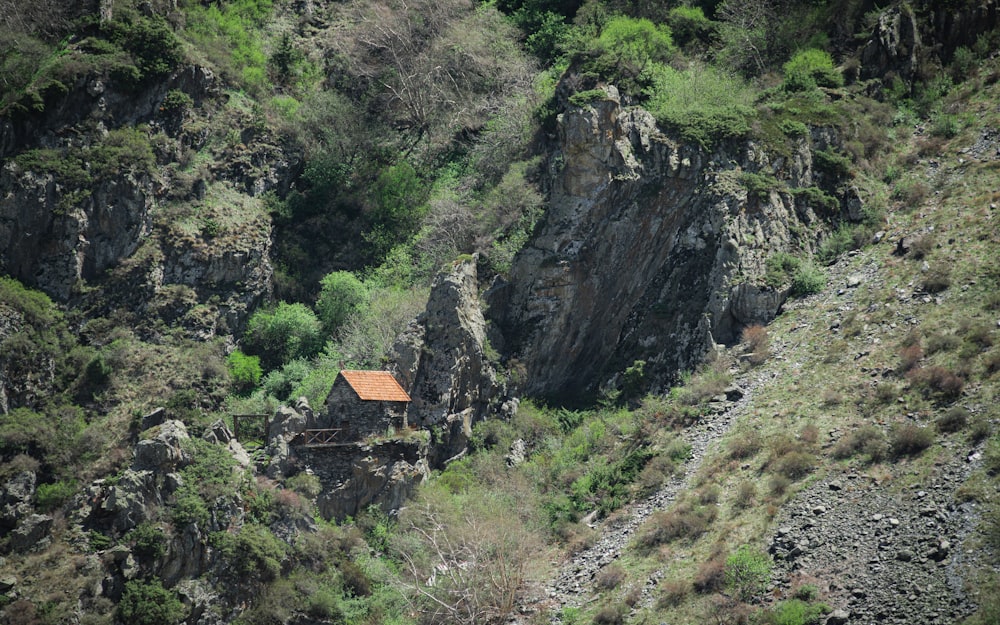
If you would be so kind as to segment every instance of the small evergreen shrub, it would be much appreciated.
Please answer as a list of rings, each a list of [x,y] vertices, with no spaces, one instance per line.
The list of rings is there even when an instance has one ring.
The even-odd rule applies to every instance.
[[[117,608],[117,616],[123,622],[132,625],[177,625],[184,618],[186,610],[180,600],[174,592],[164,588],[159,580],[155,578],[147,581],[141,580],[133,580],[126,583],[124,592]]]
[[[35,495],[37,508],[42,512],[50,512],[60,507],[68,501],[76,492],[76,482],[71,480],[38,485]]]
[[[133,552],[141,558],[149,560],[154,560],[162,556],[166,551],[166,537],[163,531],[159,527],[152,523],[147,522],[139,525],[133,531],[129,533],[128,538],[133,544]]]

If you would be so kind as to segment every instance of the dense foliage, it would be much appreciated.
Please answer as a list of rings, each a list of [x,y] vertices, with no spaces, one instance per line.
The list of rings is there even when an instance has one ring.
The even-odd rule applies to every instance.
[[[997,82],[977,75],[995,46],[989,33],[952,51],[947,67],[918,67],[914,77],[863,82],[852,54],[877,17],[863,2],[538,0],[293,3],[279,0],[108,2],[106,17],[74,3],[0,0],[0,114],[20,127],[44,129],[46,119],[74,114],[69,104],[91,89],[126,115],[122,100],[147,104],[142,123],[109,127],[83,119],[77,131],[11,154],[4,167],[50,180],[60,219],[71,219],[96,191],[139,178],[157,195],[155,227],[134,257],[108,270],[140,273],[164,254],[238,242],[251,221],[267,230],[275,274],[273,299],[229,311],[193,288],[164,284],[142,318],[109,302],[70,312],[11,278],[0,277],[0,362],[11,385],[0,424],[0,477],[36,472],[33,507],[59,519],[96,477],[113,487],[128,465],[143,415],[162,405],[193,432],[174,489],[151,518],[125,534],[102,526],[65,540],[84,552],[128,545],[144,574],[125,583],[114,606],[92,601],[91,623],[174,624],[189,613],[177,588],[149,573],[179,537],[204,532],[229,588],[247,587],[238,623],[277,623],[307,619],[351,623],[505,623],[525,582],[544,576],[548,553],[584,550],[596,537],[589,525],[662,488],[692,454],[679,431],[705,418],[739,366],[756,367],[769,358],[766,329],[745,329],[746,358],[681,375],[681,384],[664,395],[645,397],[644,361],[634,361],[595,406],[581,412],[523,402],[510,422],[484,422],[472,432],[472,452],[437,472],[397,517],[372,509],[339,525],[315,518],[320,479],[303,471],[279,485],[248,478],[225,448],[199,437],[211,422],[234,413],[266,413],[301,396],[319,407],[341,367],[382,367],[398,332],[422,309],[432,276],[462,255],[481,253],[480,269],[503,277],[546,213],[547,176],[561,165],[551,152],[557,114],[607,98],[604,84],[616,85],[626,106],[645,106],[669,138],[690,142],[708,160],[745,138],[783,164],[812,144],[813,179],[797,189],[780,180],[780,167],[735,173],[733,183],[754,211],[776,195],[816,218],[824,237],[765,259],[758,286],[805,298],[826,288],[825,265],[871,240],[888,201],[916,206],[937,191],[908,169],[912,162],[880,162],[905,130],[917,127],[939,146],[967,128],[957,99],[962,81]],[[656,617],[682,605],[693,620],[742,618],[728,598],[751,604],[762,622],[809,623],[826,607],[802,596],[762,606],[775,563],[756,548],[723,549],[722,538],[744,526],[756,532],[793,493],[828,461],[877,470],[882,462],[917,462],[934,446],[934,429],[910,424],[884,429],[897,403],[921,418],[941,412],[933,421],[940,435],[983,440],[986,474],[1000,471],[1000,446],[988,422],[953,404],[1000,371],[993,328],[984,317],[902,345],[894,382],[867,383],[856,402],[828,399],[870,420],[823,447],[807,423],[794,434],[739,431],[709,468],[723,475],[745,465],[757,473],[722,490],[700,475],[672,508],[649,516],[624,552],[645,567],[687,552],[703,562],[670,572],[657,589]],[[4,619],[51,624],[69,622],[84,590],[70,598],[0,596]],[[586,614],[596,622],[624,621],[628,570],[602,571],[600,602]],[[953,291],[950,268],[930,236],[906,258],[931,262],[917,282],[927,296]],[[270,160],[288,161],[288,179],[252,178],[246,203],[219,191]],[[869,199],[857,224],[839,225],[849,186]],[[207,67],[219,78],[202,92],[177,77],[188,64]],[[963,287],[996,290],[999,279],[965,271]],[[996,548],[1000,513],[986,510],[984,540]],[[214,527],[224,508],[244,514],[238,527]],[[991,189],[975,197],[975,206],[990,206],[997,198]],[[83,302],[99,282],[99,277],[72,293]],[[526,451],[519,464],[507,456],[517,441]],[[897,296],[888,292],[872,298],[873,311]],[[561,621],[580,622],[582,612],[568,609]],[[981,623],[1000,609],[986,601]],[[517,383],[514,361],[500,374]],[[991,316],[998,303],[982,295]]]

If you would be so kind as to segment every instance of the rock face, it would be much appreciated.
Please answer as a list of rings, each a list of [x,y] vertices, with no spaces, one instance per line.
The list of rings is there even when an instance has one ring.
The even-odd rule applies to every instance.
[[[397,364],[397,378],[412,398],[407,415],[409,424],[423,428],[436,427],[442,434],[442,440],[434,440],[432,464],[454,455],[464,449],[473,423],[484,418],[503,393],[497,381],[495,370],[487,359],[486,322],[479,304],[477,274],[475,258],[457,262],[451,273],[439,275],[434,282],[425,312],[418,317],[396,343],[392,360]]]
[[[414,437],[407,439],[399,439],[373,445],[349,444],[331,448],[295,448],[297,462],[310,470],[321,479],[323,490],[316,501],[321,515],[328,519],[341,519],[356,515],[371,506],[376,506],[388,513],[399,510],[417,485],[430,475],[426,459],[428,450],[424,438]]]
[[[794,246],[810,250],[822,225],[812,207],[778,188],[762,196],[749,194],[739,180],[743,171],[762,174],[784,182],[787,188],[816,186],[810,145],[826,146],[833,138],[823,129],[800,141],[790,155],[772,158],[753,142],[723,145],[714,152],[674,140],[659,131],[651,114],[639,108],[622,108],[616,89],[607,86],[605,98],[585,107],[572,107],[558,119],[562,166],[555,175],[549,211],[534,239],[515,257],[509,283],[496,286],[487,296],[491,317],[503,332],[505,354],[526,367],[527,391],[568,401],[593,391],[640,358],[654,383],[667,381],[671,374],[694,367],[715,343],[732,343],[743,326],[772,318],[788,294],[754,286],[770,253]]]
[[[0,271],[63,302],[69,302],[95,316],[125,310],[155,326],[155,319],[181,327],[202,338],[238,332],[252,309],[269,296],[271,289],[271,220],[257,198],[269,189],[286,189],[300,167],[296,151],[284,149],[274,138],[253,132],[242,132],[239,147],[215,155],[216,167],[192,178],[150,163],[176,160],[183,151],[204,149],[208,137],[198,117],[208,118],[225,97],[218,79],[206,68],[189,66],[138,91],[116,91],[107,77],[89,76],[76,81],[57,101],[47,102],[44,112],[23,115],[15,122],[0,119],[0,229]],[[205,199],[207,188],[210,202],[221,207],[218,215],[205,215],[200,224],[184,213],[184,202]],[[170,91],[187,93],[192,104],[187,113],[172,112],[161,105]],[[122,152],[120,164],[97,149],[105,139]],[[126,128],[137,130],[113,135]]]
[[[880,77],[892,72],[907,80],[913,79],[921,68],[919,55],[922,51],[921,39],[916,17],[910,7],[906,6],[894,8],[882,14],[879,18],[872,37],[861,51],[862,77],[867,78]]]
[[[81,280],[92,279],[119,260],[132,254],[151,229],[152,181],[147,177],[137,177],[127,174],[99,183],[92,189],[90,197],[71,206],[65,206],[66,195],[74,190],[61,188],[52,176],[20,171],[14,163],[7,163],[0,173],[0,263],[9,274],[62,300],[67,300]]]
[[[19,521],[33,512],[32,504],[36,488],[36,474],[32,471],[21,471],[8,480],[0,489],[0,533],[6,533],[15,527]]]

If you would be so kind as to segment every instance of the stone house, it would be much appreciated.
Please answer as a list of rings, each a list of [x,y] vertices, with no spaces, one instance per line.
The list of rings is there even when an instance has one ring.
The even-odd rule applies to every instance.
[[[342,370],[338,375],[327,397],[322,414],[317,425],[321,428],[336,428],[341,430],[337,437],[340,442],[353,442],[374,435],[384,435],[391,427],[400,430],[407,427],[406,411],[411,398],[389,371],[370,371]]]

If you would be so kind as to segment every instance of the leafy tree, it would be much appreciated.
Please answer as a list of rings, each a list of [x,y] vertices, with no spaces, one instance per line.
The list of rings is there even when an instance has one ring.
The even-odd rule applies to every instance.
[[[260,356],[261,364],[264,369],[271,370],[296,358],[308,358],[317,354],[322,347],[322,324],[313,312],[305,304],[280,302],[274,310],[257,312],[250,318],[244,340],[246,350]]]
[[[352,316],[361,311],[367,300],[367,290],[364,284],[352,273],[348,271],[335,271],[325,276],[320,282],[321,288],[316,304],[316,309],[319,317],[328,333],[334,333]]]
[[[639,76],[653,61],[665,62],[674,48],[672,37],[669,28],[664,25],[657,26],[647,19],[637,19],[622,16],[613,18],[606,23],[597,42],[606,52],[615,56],[617,63],[627,65]]]
[[[234,350],[227,358],[227,367],[234,384],[238,392],[246,392],[257,386],[262,376],[262,370],[260,362],[260,357],[255,355],[248,355],[239,350]]]
[[[843,77],[834,67],[833,61],[828,52],[816,49],[807,49],[797,53],[783,66],[784,74],[784,88],[789,91],[805,91],[821,87],[838,87],[843,85]]]
[[[373,247],[376,255],[380,257],[387,253],[394,245],[404,242],[417,232],[420,222],[426,211],[425,203],[427,192],[415,169],[405,160],[384,170],[374,184],[370,194],[372,205],[369,215],[372,227],[365,237]]]
[[[118,619],[131,625],[175,625],[183,619],[186,611],[183,605],[175,593],[164,588],[158,578],[150,581],[134,580],[126,583],[125,589],[117,610]]]

